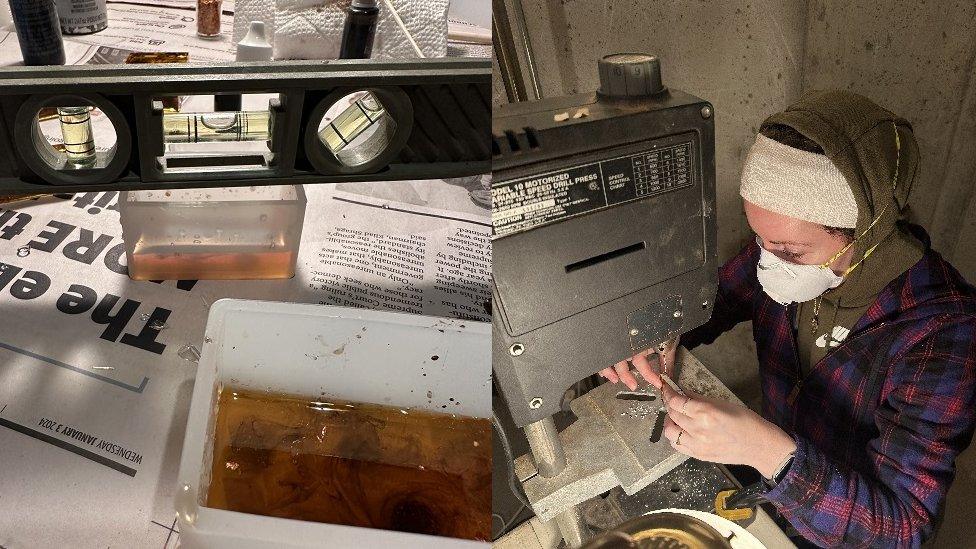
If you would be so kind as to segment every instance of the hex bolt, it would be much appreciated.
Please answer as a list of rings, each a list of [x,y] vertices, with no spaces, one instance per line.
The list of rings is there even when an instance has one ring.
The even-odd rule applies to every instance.
[[[632,328],[629,332],[630,336],[634,336],[635,337],[639,335],[640,331],[636,328]]]
[[[701,305],[702,307],[702,309],[707,309],[709,305],[709,302],[706,300],[707,301],[703,301]]]
[[[700,112],[702,117],[706,119],[710,118],[712,114],[712,109],[710,105],[706,105],[702,107]]]
[[[510,354],[513,356],[519,356],[524,353],[525,348],[523,344],[515,342],[511,345],[510,350]]]
[[[532,409],[537,409],[541,407],[543,402],[542,398],[538,397],[535,397],[530,401],[529,406]]]
[[[673,312],[673,316],[676,318],[680,318],[682,316],[682,312],[680,310]]]

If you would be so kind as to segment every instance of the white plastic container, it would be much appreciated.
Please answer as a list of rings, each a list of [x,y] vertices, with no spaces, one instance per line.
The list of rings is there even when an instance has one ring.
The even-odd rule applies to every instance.
[[[280,279],[294,276],[307,199],[301,185],[243,187],[121,192],[119,205],[129,276],[135,280],[213,279]]]
[[[490,325],[483,323],[342,307],[222,299],[211,307],[191,404],[180,466],[176,509],[179,517],[181,546],[187,549],[262,549],[270,547],[441,548],[486,549],[489,543],[278,518],[209,508],[205,506],[212,460],[216,401],[221,385],[319,398],[332,397],[342,400],[443,412],[446,404],[454,414],[488,419],[491,412]]]

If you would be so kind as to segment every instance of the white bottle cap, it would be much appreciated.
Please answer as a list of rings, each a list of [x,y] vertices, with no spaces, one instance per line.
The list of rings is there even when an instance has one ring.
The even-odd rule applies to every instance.
[[[237,44],[236,57],[236,61],[267,61],[272,59],[273,49],[272,45],[267,41],[265,33],[265,27],[263,21],[251,21],[249,27],[248,31],[243,39]]]

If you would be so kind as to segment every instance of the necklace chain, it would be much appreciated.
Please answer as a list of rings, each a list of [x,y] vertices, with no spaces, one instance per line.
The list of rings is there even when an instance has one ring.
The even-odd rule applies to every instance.
[[[819,326],[819,315],[823,297],[822,295],[815,298],[814,303],[814,307],[813,316],[811,320],[811,324],[812,332],[815,334]]]

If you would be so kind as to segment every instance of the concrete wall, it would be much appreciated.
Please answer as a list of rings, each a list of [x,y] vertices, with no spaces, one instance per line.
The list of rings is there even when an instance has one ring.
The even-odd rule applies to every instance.
[[[549,96],[594,90],[597,86],[596,60],[604,54],[623,51],[653,52],[662,58],[664,83],[710,100],[716,106],[719,257],[725,259],[738,250],[750,235],[736,190],[742,162],[759,124],[767,115],[785,107],[807,89],[846,88],[866,95],[913,122],[924,159],[912,203],[915,218],[930,230],[936,246],[972,280],[976,280],[976,86],[973,81],[976,46],[976,1],[938,2],[897,1],[869,3],[786,0],[721,2],[642,0],[522,0],[543,94]]]
[[[876,3],[832,2],[815,0],[808,3],[806,22],[806,52],[803,71],[803,89],[846,88],[869,97],[912,122],[922,155],[919,177],[910,199],[914,219],[929,230],[935,247],[956,264],[972,282],[976,282],[976,238],[974,190],[976,183],[976,84],[974,74],[974,53],[976,49],[976,2],[938,2],[896,1],[879,8]]]

